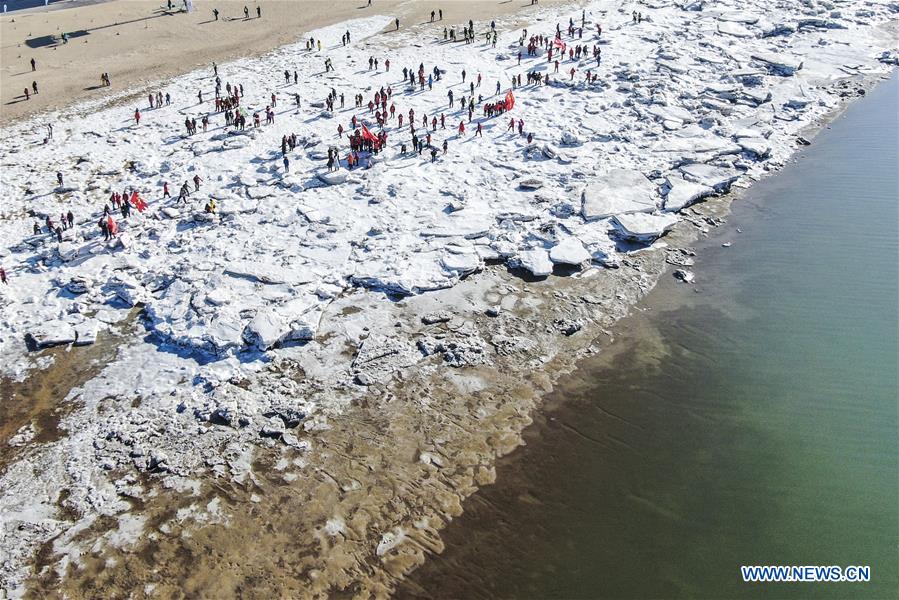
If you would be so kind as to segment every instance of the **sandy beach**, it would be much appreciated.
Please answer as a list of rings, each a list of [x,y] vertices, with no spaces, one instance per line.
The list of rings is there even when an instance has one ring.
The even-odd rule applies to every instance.
[[[196,1],[192,13],[182,12],[180,0],[170,12],[163,2],[151,0],[112,0],[70,8],[66,2],[0,16],[0,125],[51,109],[60,109],[82,100],[102,98],[108,94],[151,84],[218,62],[261,54],[300,39],[305,32],[320,27],[373,14],[397,15],[405,27],[429,21],[431,10],[442,9],[446,24],[457,24],[470,19],[497,18],[520,10],[525,14],[531,8],[527,0],[451,0],[440,2],[397,0],[375,0],[369,8],[365,0],[270,0],[261,4],[231,0]],[[37,80],[39,93],[25,101],[23,90]],[[113,86],[100,86],[100,74],[108,73]],[[66,45],[62,43],[61,34],[77,32]],[[540,7],[561,3],[565,0],[543,0]],[[217,22],[212,15],[213,8],[221,11]],[[32,72],[29,60],[35,58],[37,70]],[[243,6],[250,10],[250,19],[244,19]],[[262,7],[262,18],[256,18],[256,6]]]

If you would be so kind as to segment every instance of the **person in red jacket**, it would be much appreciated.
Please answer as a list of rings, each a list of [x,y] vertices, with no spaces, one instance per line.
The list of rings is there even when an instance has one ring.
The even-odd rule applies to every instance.
[[[137,125],[139,125],[140,120],[141,116],[139,109],[136,109],[134,113],[134,118]]]

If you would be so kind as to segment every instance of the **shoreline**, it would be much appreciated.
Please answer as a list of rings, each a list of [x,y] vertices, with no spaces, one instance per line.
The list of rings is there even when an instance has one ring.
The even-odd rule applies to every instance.
[[[472,364],[462,375],[436,363],[400,368],[397,384],[377,384],[360,400],[347,393],[342,409],[325,411],[305,428],[313,447],[278,451],[268,443],[267,458],[257,457],[259,467],[248,470],[237,460],[225,468],[244,470],[245,479],[237,486],[180,501],[157,491],[156,500],[141,499],[141,507],[165,525],[171,513],[186,510],[187,519],[167,528],[166,536],[137,541],[138,553],[127,543],[121,552],[111,546],[97,557],[79,556],[82,567],[64,580],[78,590],[78,580],[113,590],[127,582],[122,569],[133,574],[149,548],[170,550],[173,570],[184,542],[181,531],[203,532],[205,544],[227,554],[244,550],[228,536],[255,529],[274,518],[284,527],[297,529],[296,514],[286,508],[252,500],[252,496],[282,496],[279,503],[298,503],[307,511],[300,529],[318,539],[322,556],[305,556],[283,574],[273,564],[268,566],[286,591],[299,580],[324,592],[340,582],[365,581],[373,593],[387,593],[403,574],[441,546],[438,531],[461,509],[460,501],[494,478],[492,459],[515,448],[541,394],[552,388],[551,368],[556,378],[571,370],[578,353],[598,351],[598,347],[582,338],[602,338],[610,325],[629,312],[633,302],[649,291],[667,267],[665,259],[704,227],[700,205],[665,240],[668,248],[653,248],[630,255],[617,271],[588,271],[592,276],[551,279],[525,286],[519,278],[493,267],[456,285],[455,292],[412,297],[379,319],[383,326],[397,319],[404,333],[432,336],[436,330],[416,323],[417,317],[436,309],[448,309],[456,316],[435,328],[441,337],[455,340],[491,338],[503,330],[510,346],[483,367]],[[255,390],[283,389],[286,372],[306,371],[309,365],[295,352],[256,376]],[[258,505],[240,528],[239,509],[229,516],[231,529],[214,527],[216,509],[209,507],[221,496],[230,508]],[[214,566],[200,561],[195,577],[207,584],[218,582],[224,594],[236,582]],[[576,336],[560,338],[557,331],[528,331],[534,324],[579,320],[583,330]],[[279,494],[279,488],[299,480],[290,487],[296,490],[320,489],[332,480],[343,493],[323,492],[321,498]],[[416,428],[421,418],[441,421],[423,437],[396,444]],[[370,577],[361,570],[372,545],[376,546],[382,572]],[[361,304],[376,314],[380,309],[348,297],[328,308],[333,314]],[[280,535],[254,542],[273,551],[288,542]],[[36,583],[46,592],[58,584],[51,569]],[[483,317],[483,306],[510,304],[499,317]],[[429,481],[428,495],[437,505],[420,504],[421,481]],[[371,471],[376,462],[399,466],[385,475]],[[100,574],[105,562],[114,555],[122,567]],[[360,427],[373,446],[362,451],[357,448]],[[328,517],[335,504],[347,504],[347,515]],[[456,406],[460,395],[478,399],[472,406]],[[384,504],[412,502],[382,515]],[[514,367],[525,368],[531,379],[522,382]],[[365,423],[376,414],[391,415],[382,422]],[[287,387],[288,395],[304,395],[308,390]],[[535,345],[529,348],[515,347],[527,338]],[[434,439],[458,441],[434,447]],[[302,473],[305,465],[316,465],[313,473]],[[393,533],[372,539],[372,531]],[[146,483],[126,480],[124,488]],[[396,481],[405,472],[410,479]],[[482,434],[470,429],[484,427]],[[328,557],[339,559],[328,565]]]
[[[524,442],[517,453],[497,459],[497,489],[487,490],[479,501],[476,494],[468,500],[475,509],[449,525],[445,533],[446,551],[406,578],[397,589],[395,598],[435,598],[431,590],[441,589],[436,598],[518,596],[526,592],[539,597],[537,590],[553,589],[555,594],[574,595],[599,581],[583,572],[586,568],[599,569],[587,559],[574,560],[566,574],[580,579],[579,585],[564,584],[560,570],[568,566],[564,560],[552,558],[548,567],[539,559],[556,544],[564,544],[568,537],[552,531],[554,526],[574,537],[573,527],[582,519],[593,519],[583,535],[563,553],[569,557],[591,550],[583,539],[591,535],[605,541],[594,548],[600,561],[610,561],[599,549],[609,541],[602,534],[604,526],[623,539],[631,539],[630,529],[613,524],[627,518],[626,506],[636,515],[691,523],[706,516],[675,511],[693,507],[683,498],[669,498],[666,493],[677,494],[669,484],[661,484],[657,497],[648,493],[647,486],[653,476],[661,476],[675,464],[647,468],[647,472],[631,478],[627,467],[640,468],[640,463],[661,460],[659,454],[674,450],[667,445],[657,449],[643,428],[654,422],[660,431],[672,426],[663,418],[673,412],[651,405],[676,399],[678,407],[700,411],[691,421],[700,432],[705,425],[718,430],[717,416],[726,422],[732,411],[738,410],[739,403],[724,403],[724,414],[703,412],[704,401],[719,388],[710,388],[702,403],[691,404],[685,400],[698,387],[705,391],[705,382],[689,383],[703,368],[680,372],[695,359],[707,367],[716,362],[707,347],[684,344],[674,333],[684,331],[697,343],[716,337],[702,329],[706,313],[721,311],[720,319],[739,321],[758,317],[758,309],[742,298],[747,289],[722,287],[722,260],[729,266],[733,261],[722,253],[745,252],[745,233],[757,228],[759,220],[771,219],[767,201],[777,199],[771,189],[784,190],[775,179],[786,176],[795,180],[796,164],[806,160],[805,172],[813,171],[800,150],[789,164],[737,193],[708,200],[696,208],[728,222],[700,237],[695,242],[697,282],[692,290],[674,279],[662,278],[652,292],[633,307],[633,311],[611,329],[618,339],[605,345],[600,355],[580,359],[570,378],[560,383],[541,403],[533,423],[523,433]],[[863,109],[850,100],[833,111],[817,127],[806,130],[814,153],[818,136],[852,109],[856,120]],[[670,541],[671,532],[637,526],[642,536],[624,551],[622,563],[628,563],[647,537],[661,535]],[[882,92],[881,86],[896,86],[899,70],[861,82],[868,94]],[[660,363],[670,363],[664,372],[673,379],[673,398],[668,398],[659,386]],[[597,471],[571,466],[584,461],[601,469],[607,454],[613,455],[614,469]],[[607,513],[598,500],[618,493],[626,497]],[[713,448],[688,442],[700,464]],[[529,569],[544,566],[542,573],[534,576],[541,587],[528,587]],[[516,546],[504,541],[526,524],[528,529]],[[701,317],[688,318],[682,325],[677,316],[682,311],[695,312],[702,310]],[[512,505],[513,517],[501,519],[499,507]],[[634,437],[646,446],[636,446],[624,433],[640,430]],[[554,516],[564,515],[559,525],[551,518],[534,517],[544,512]],[[744,278],[743,270],[723,283],[727,286]],[[614,367],[620,364],[626,365],[627,375],[619,378]],[[679,539],[662,545],[669,551],[684,542]],[[618,586],[594,595],[614,597]],[[644,409],[656,416],[640,421],[637,417]],[[641,587],[641,594],[664,593],[659,589]],[[516,574],[522,585],[504,589]],[[766,183],[768,190],[760,196],[754,185]],[[723,513],[708,516],[714,523],[727,518]],[[685,566],[667,557],[665,567]],[[529,546],[535,539],[543,540],[537,552]],[[701,597],[692,583],[682,589]],[[618,585],[628,582],[628,575],[615,577]],[[596,426],[608,419],[609,433]],[[727,338],[725,345],[739,347],[739,341]],[[731,488],[718,487],[716,492],[726,496]],[[679,584],[670,580],[657,582],[659,586]],[[505,564],[494,571],[491,559]],[[886,590],[890,584],[881,576],[880,585]],[[776,493],[778,484],[770,484],[770,493]],[[733,248],[724,250],[721,245],[733,242]],[[553,472],[561,472],[567,475],[554,479]],[[727,454],[727,446],[713,450]],[[580,486],[585,490],[582,496],[575,495]],[[642,381],[643,371],[652,384]],[[631,458],[620,458],[619,453],[629,454]],[[671,463],[683,458],[674,454]],[[606,396],[611,386],[613,400]],[[606,487],[616,490],[610,494],[604,491]],[[782,416],[789,418],[794,414],[788,411]],[[833,150],[833,137],[827,142]],[[740,264],[751,262],[741,257]],[[608,483],[604,474],[615,480]],[[634,401],[632,411],[626,404]],[[598,509],[602,517],[592,515]],[[581,452],[596,454],[591,458]],[[609,386],[606,378],[615,379]],[[603,414],[599,419],[592,411]],[[759,244],[757,233],[753,243]]]

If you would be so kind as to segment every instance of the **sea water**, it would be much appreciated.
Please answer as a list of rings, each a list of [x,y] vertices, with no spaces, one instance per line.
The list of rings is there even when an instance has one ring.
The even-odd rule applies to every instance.
[[[734,206],[727,223],[698,244],[695,288],[666,278],[636,312],[617,326],[617,340],[598,357],[587,361],[558,387],[526,436],[526,446],[499,462],[497,484],[479,491],[445,532],[446,552],[423,565],[399,591],[398,597],[473,598],[748,598],[887,598],[899,591],[899,409],[897,372],[899,236],[899,78],[895,74],[833,121],[784,171],[754,185]],[[868,565],[872,571],[870,583],[743,583],[740,565]]]

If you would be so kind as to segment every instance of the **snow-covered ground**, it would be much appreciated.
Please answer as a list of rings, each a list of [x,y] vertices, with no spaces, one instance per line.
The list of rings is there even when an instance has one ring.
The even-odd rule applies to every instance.
[[[522,29],[499,22],[496,47],[484,41],[490,25],[480,22],[475,43],[444,42],[443,23],[390,32],[392,17],[370,17],[311,32],[323,49],[308,51],[305,41],[265,56],[218,66],[222,84],[244,85],[243,107],[262,114],[276,93],[275,123],[240,132],[225,126],[222,113],[211,114],[209,131],[185,136],[184,119],[209,114],[215,84],[211,69],[190,73],[151,90],[171,94],[172,104],[150,110],[144,89],[125,94],[115,106],[86,105],[3,130],[1,148],[0,262],[10,279],[0,290],[0,374],[19,381],[48,366],[26,347],[26,336],[33,343],[91,343],[138,304],[146,306],[141,339],[127,344],[100,375],[69,395],[84,404],[64,421],[66,460],[46,461],[47,480],[38,485],[26,460],[11,464],[0,481],[1,585],[14,593],[36,544],[65,531],[58,550],[79,531],[56,519],[56,493],[70,488],[66,505],[83,515],[118,514],[128,507],[120,497],[132,481],[110,480],[104,472],[131,463],[135,469],[173,472],[168,485],[196,486],[189,476],[210,462],[194,448],[197,422],[230,422],[239,415],[259,415],[262,435],[302,445],[284,424],[316,413],[314,402],[296,399],[289,384],[264,395],[216,396],[217,383],[247,377],[283,353],[306,356],[306,375],[341,384],[368,383],[382,376],[363,367],[385,347],[360,344],[365,332],[388,326],[358,313],[345,315],[344,337],[356,347],[355,367],[322,353],[322,316],[330,304],[362,287],[388,301],[452,287],[493,260],[546,276],[560,263],[596,268],[615,267],[633,246],[626,239],[649,243],[676,224],[678,211],[701,198],[748,182],[783,164],[796,149],[799,133],[841,102],[837,80],[860,74],[886,73],[897,60],[894,36],[884,24],[898,17],[899,2],[850,1],[595,2],[587,4],[583,35],[568,36],[569,18],[580,28],[582,11],[554,8],[535,12],[526,34],[553,37],[558,23],[567,46],[587,45],[583,58],[561,62],[557,73],[542,47],[531,57],[521,45]],[[358,168],[329,177],[324,163],[330,146],[345,156],[351,117],[379,131],[367,107],[354,108],[354,95],[362,93],[366,105],[376,91],[388,88],[404,127],[389,119],[387,148]],[[96,224],[112,191],[135,188],[150,208],[119,219],[119,238],[106,243]],[[77,221],[59,244],[54,233],[32,234],[32,226],[71,210]],[[167,431],[167,452],[134,446],[135,427]],[[430,130],[437,153],[400,153],[400,144],[411,146],[410,108],[420,137]],[[481,106],[504,98],[519,74],[512,112],[484,119]],[[406,86],[402,69],[442,72],[432,89]],[[243,446],[218,465],[239,478],[250,462]],[[421,359],[415,347],[398,349],[384,342],[399,368]],[[281,137],[295,133],[301,144],[289,153],[290,173],[282,166]],[[177,189],[198,174],[203,179],[200,190],[179,204]],[[140,421],[109,398],[141,398]],[[327,112],[323,101],[332,89],[345,97],[345,108]],[[477,79],[474,120],[459,105]],[[141,528],[132,518],[109,542],[118,544]],[[525,83],[528,71],[551,76],[550,85]],[[217,215],[210,217],[202,209],[210,198],[217,199]],[[508,129],[509,119],[523,120],[523,135]],[[54,138],[43,144],[48,121],[54,128]],[[175,197],[162,199],[164,180]],[[380,69],[369,69],[369,57],[378,58]],[[324,73],[326,56],[337,70]],[[348,29],[353,43],[340,43]]]

